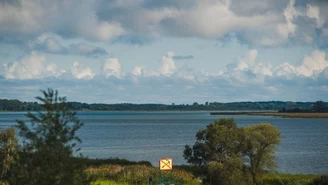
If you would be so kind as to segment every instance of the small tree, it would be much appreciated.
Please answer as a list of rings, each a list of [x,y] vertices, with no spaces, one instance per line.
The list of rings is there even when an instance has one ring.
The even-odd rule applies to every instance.
[[[206,169],[203,171],[207,174],[207,180],[212,184],[225,184],[223,185],[233,184],[237,181],[240,181],[240,176],[241,168],[243,165],[238,155],[238,149],[240,144],[239,139],[239,135],[240,133],[236,123],[233,119],[226,119],[222,118],[222,119],[215,121],[215,123],[208,125],[206,129],[198,131],[196,135],[196,141],[192,148],[188,145],[185,146],[184,157],[188,162],[197,166],[201,166]],[[226,176],[229,172],[234,171],[236,172],[230,174],[230,176]]]
[[[238,133],[238,129],[236,124],[233,119],[227,119],[221,118],[223,119],[218,120],[213,124],[209,124],[206,129],[198,131],[196,135],[196,141],[192,149],[189,145],[185,145],[184,157],[189,163],[200,166],[205,166],[209,164],[209,162],[214,161],[219,162],[223,162],[229,157],[234,157],[235,153],[238,142],[237,143]]]
[[[257,183],[257,178],[260,172],[264,170],[264,169],[269,170],[274,170],[276,167],[274,153],[276,149],[277,145],[280,141],[280,133],[278,129],[274,126],[270,124],[266,123],[255,125],[250,125],[245,128],[243,136],[244,137],[243,146],[243,151],[242,151],[245,161],[249,164],[253,182],[254,185]]]
[[[9,128],[5,130],[4,130],[0,128],[0,185],[9,183],[7,182],[9,177],[8,172],[10,171],[17,160],[18,155],[18,151],[17,147],[18,143],[18,139],[16,138],[15,129],[13,128]]]
[[[17,122],[21,137],[23,138],[22,153],[20,165],[15,178],[18,184],[38,184],[61,185],[65,184],[70,185],[79,184],[83,184],[83,169],[81,165],[75,162],[72,155],[79,150],[76,146],[77,143],[81,142],[80,138],[76,136],[76,132],[83,124],[76,116],[75,112],[70,111],[70,107],[65,97],[59,97],[58,92],[51,89],[46,90],[48,91],[42,91],[44,97],[35,97],[41,102],[43,110],[35,114],[29,112],[27,116],[30,120],[30,125],[18,120]]]

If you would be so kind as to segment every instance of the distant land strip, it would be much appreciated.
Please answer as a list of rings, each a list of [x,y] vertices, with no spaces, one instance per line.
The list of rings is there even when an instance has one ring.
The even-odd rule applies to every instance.
[[[288,113],[270,112],[244,112],[232,111],[230,112],[212,112],[209,114],[214,115],[241,115],[260,116],[276,116],[286,118],[328,118],[328,113]]]
[[[228,103],[216,102],[210,102],[200,103],[196,102],[189,104],[155,104],[149,103],[145,104],[123,103],[112,104],[104,103],[91,103],[73,102],[69,102],[71,110],[78,111],[203,111],[220,112],[218,111],[231,112],[236,111],[241,112],[245,112],[249,115],[249,111],[260,113],[270,113],[279,111],[285,113],[295,113],[328,112],[328,102],[303,102],[281,101],[261,101],[259,102],[232,102]],[[40,111],[44,110],[42,104],[35,102],[27,102],[18,100],[0,99],[0,111],[4,112],[17,111]],[[319,111],[312,109],[315,107],[319,108]],[[321,106],[314,106],[319,105]]]

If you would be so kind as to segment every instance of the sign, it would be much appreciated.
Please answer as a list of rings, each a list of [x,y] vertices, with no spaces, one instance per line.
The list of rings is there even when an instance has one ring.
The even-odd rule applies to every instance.
[[[170,171],[172,170],[173,162],[172,158],[161,158],[159,161],[159,167],[161,171]]]

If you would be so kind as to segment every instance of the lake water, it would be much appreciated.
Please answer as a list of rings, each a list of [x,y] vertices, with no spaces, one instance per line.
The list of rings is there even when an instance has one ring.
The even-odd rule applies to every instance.
[[[195,136],[196,132],[215,120],[224,117],[233,117],[240,127],[261,122],[268,122],[278,127],[281,133],[281,142],[276,153],[276,161],[278,165],[278,171],[288,173],[328,173],[328,119],[281,118],[268,116],[222,115],[212,115],[208,112],[79,112],[78,117],[86,124],[77,132],[83,142],[80,146],[84,155],[93,158],[107,158],[114,157],[123,158],[136,161],[145,160],[150,161],[154,166],[158,166],[158,161],[160,158],[167,157],[173,158],[173,164],[187,164],[183,158],[183,152],[185,144],[193,144],[195,140]],[[3,113],[0,113],[0,127],[3,128],[10,126],[15,125],[15,119],[26,120],[23,113]]]

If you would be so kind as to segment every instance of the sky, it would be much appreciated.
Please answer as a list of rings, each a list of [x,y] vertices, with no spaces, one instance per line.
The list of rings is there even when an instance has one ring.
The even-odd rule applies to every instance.
[[[58,90],[61,96],[66,96],[69,101],[77,101],[89,103],[144,103],[185,104],[213,102],[262,101],[280,100],[285,101],[328,101],[328,1],[320,0],[139,0],[0,0],[0,99],[17,99],[23,101],[35,101],[35,96],[41,95],[40,90],[51,88]]]

